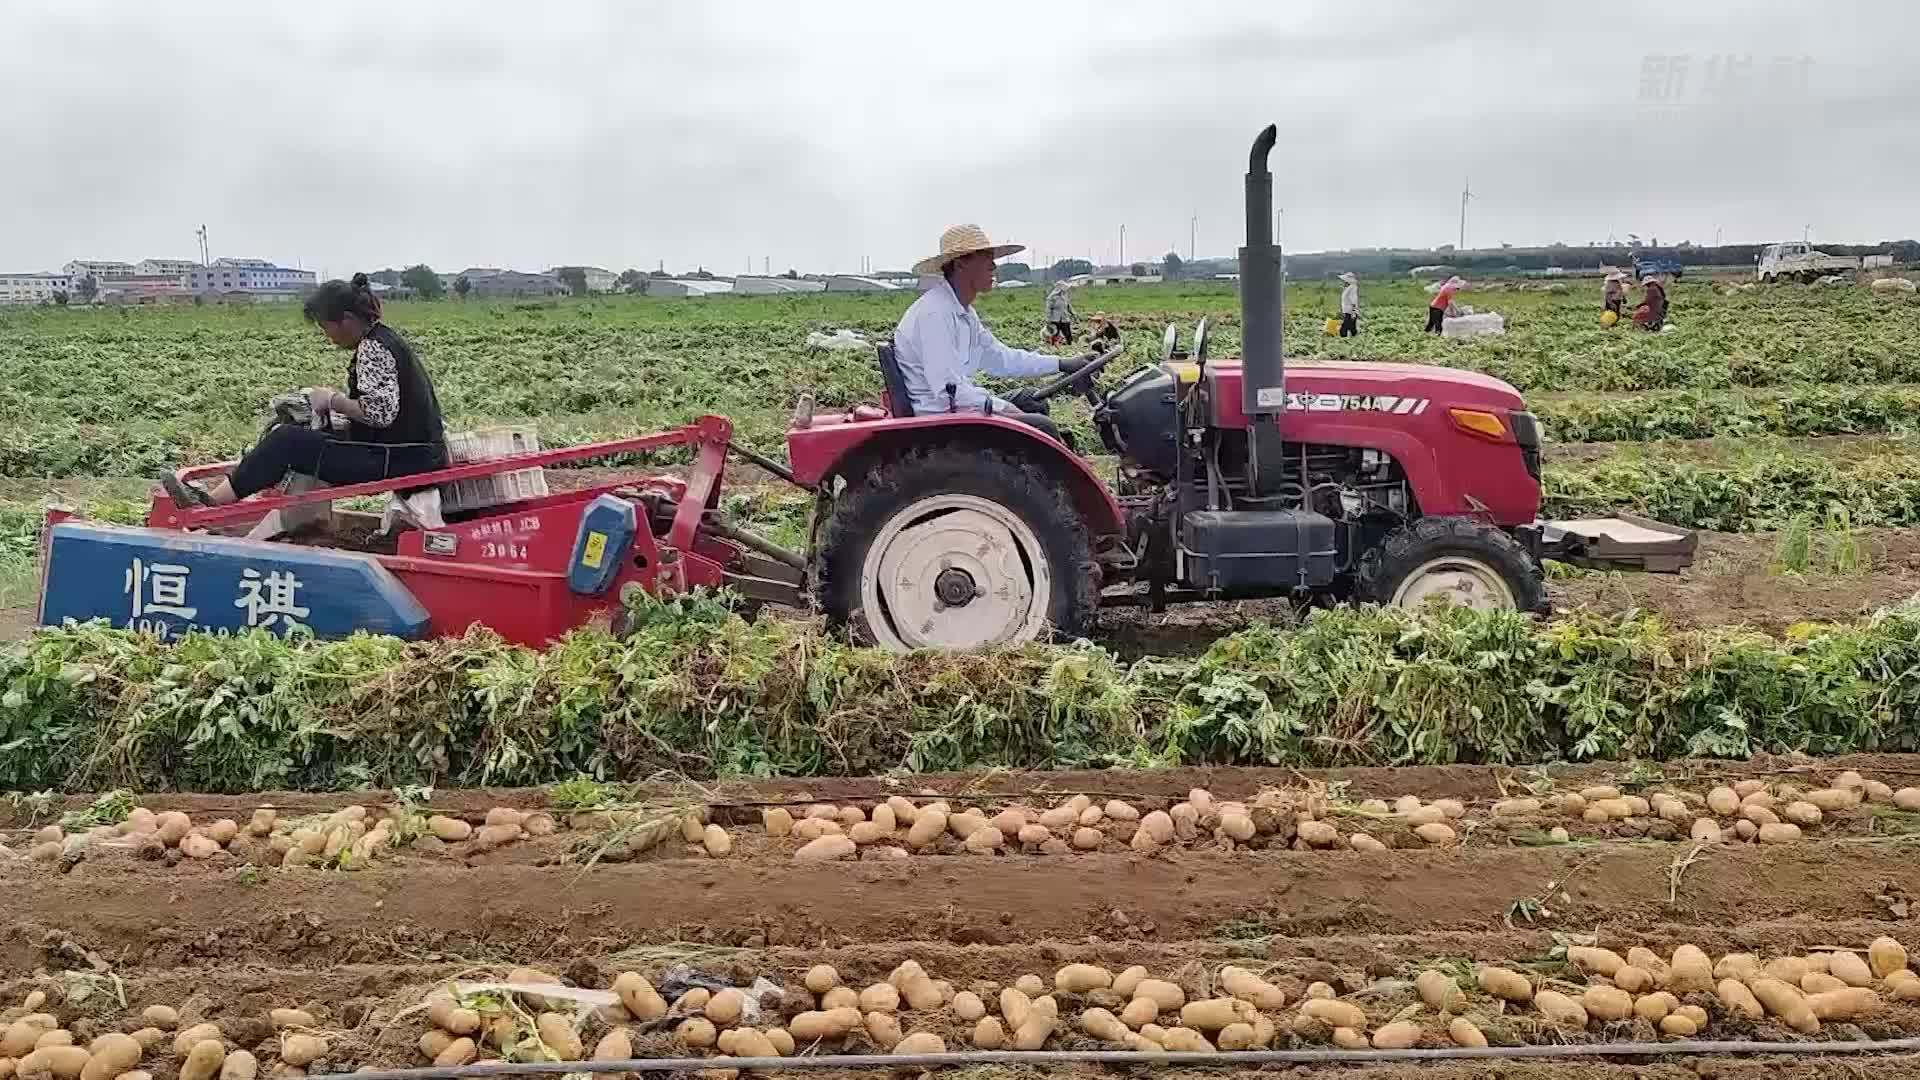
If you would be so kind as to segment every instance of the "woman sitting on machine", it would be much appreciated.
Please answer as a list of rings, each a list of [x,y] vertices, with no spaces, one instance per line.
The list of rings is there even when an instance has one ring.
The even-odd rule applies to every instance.
[[[448,461],[441,413],[430,377],[405,340],[381,320],[381,306],[364,274],[355,274],[351,282],[328,280],[305,302],[304,313],[337,347],[353,351],[345,393],[330,387],[310,388],[306,397],[315,415],[334,421],[319,429],[286,422],[272,427],[226,476],[206,490],[182,481],[168,471],[159,478],[177,507],[225,505],[281,483],[290,472],[311,476],[330,486],[365,483],[442,469]]]

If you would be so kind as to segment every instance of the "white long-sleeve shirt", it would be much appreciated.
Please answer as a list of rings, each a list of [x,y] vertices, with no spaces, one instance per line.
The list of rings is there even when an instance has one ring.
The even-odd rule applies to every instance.
[[[1340,302],[1342,315],[1357,315],[1359,310],[1359,294],[1357,284],[1347,284],[1341,293]]]
[[[1046,297],[1045,306],[1045,317],[1047,322],[1071,322],[1073,318],[1070,298],[1066,286],[1060,285],[1053,288]]]
[[[944,413],[950,408],[945,386],[954,384],[953,405],[957,410],[979,412],[990,399],[995,412],[1016,412],[1010,403],[972,385],[977,372],[1006,377],[1034,377],[1059,373],[1058,357],[1012,348],[1000,343],[983,324],[971,306],[961,305],[950,284],[943,278],[927,289],[908,309],[895,331],[896,358],[916,415]]]

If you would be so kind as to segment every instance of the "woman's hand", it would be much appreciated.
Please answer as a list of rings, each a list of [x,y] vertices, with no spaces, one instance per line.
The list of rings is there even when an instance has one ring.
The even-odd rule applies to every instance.
[[[334,411],[333,403],[338,391],[330,387],[318,386],[307,389],[307,395],[310,406],[316,413],[328,413]]]

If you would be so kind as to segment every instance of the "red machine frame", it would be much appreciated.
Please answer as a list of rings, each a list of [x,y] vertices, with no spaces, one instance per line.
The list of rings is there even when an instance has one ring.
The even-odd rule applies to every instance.
[[[685,477],[643,475],[468,512],[442,529],[403,531],[395,554],[371,553],[429,610],[432,636],[463,634],[474,622],[489,626],[510,642],[542,646],[601,612],[620,608],[624,592],[633,585],[660,596],[767,574],[769,560],[756,560],[746,547],[707,528],[706,514],[716,508],[733,426],[726,418],[710,415],[668,432],[562,449],[537,451],[382,481],[322,488],[304,493],[258,496],[223,506],[179,508],[163,493],[155,493],[146,524],[155,529],[214,530],[247,524],[274,511],[505,473],[677,446],[691,446],[694,459]],[[631,548],[610,587],[599,595],[582,596],[569,589],[566,578],[580,517],[594,500],[609,493],[633,500],[639,522]],[[186,468],[176,473],[183,481],[225,474],[233,463]]]

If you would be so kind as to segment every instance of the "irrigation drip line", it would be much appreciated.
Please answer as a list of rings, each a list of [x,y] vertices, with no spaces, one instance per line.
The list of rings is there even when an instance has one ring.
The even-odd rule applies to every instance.
[[[773,1070],[841,1068],[922,1068],[987,1064],[1059,1065],[1074,1064],[1235,1066],[1239,1065],[1449,1061],[1468,1060],[1758,1055],[1817,1056],[1837,1054],[1880,1054],[1920,1051],[1920,1037],[1885,1040],[1800,1042],[1700,1041],[1387,1050],[1349,1050],[1337,1049],[1142,1053],[1131,1051],[975,1051],[920,1054],[850,1054],[784,1057],[681,1057],[582,1062],[495,1062],[458,1066],[362,1071],[353,1074],[353,1080],[455,1080],[532,1073],[674,1072],[706,1069]]]

